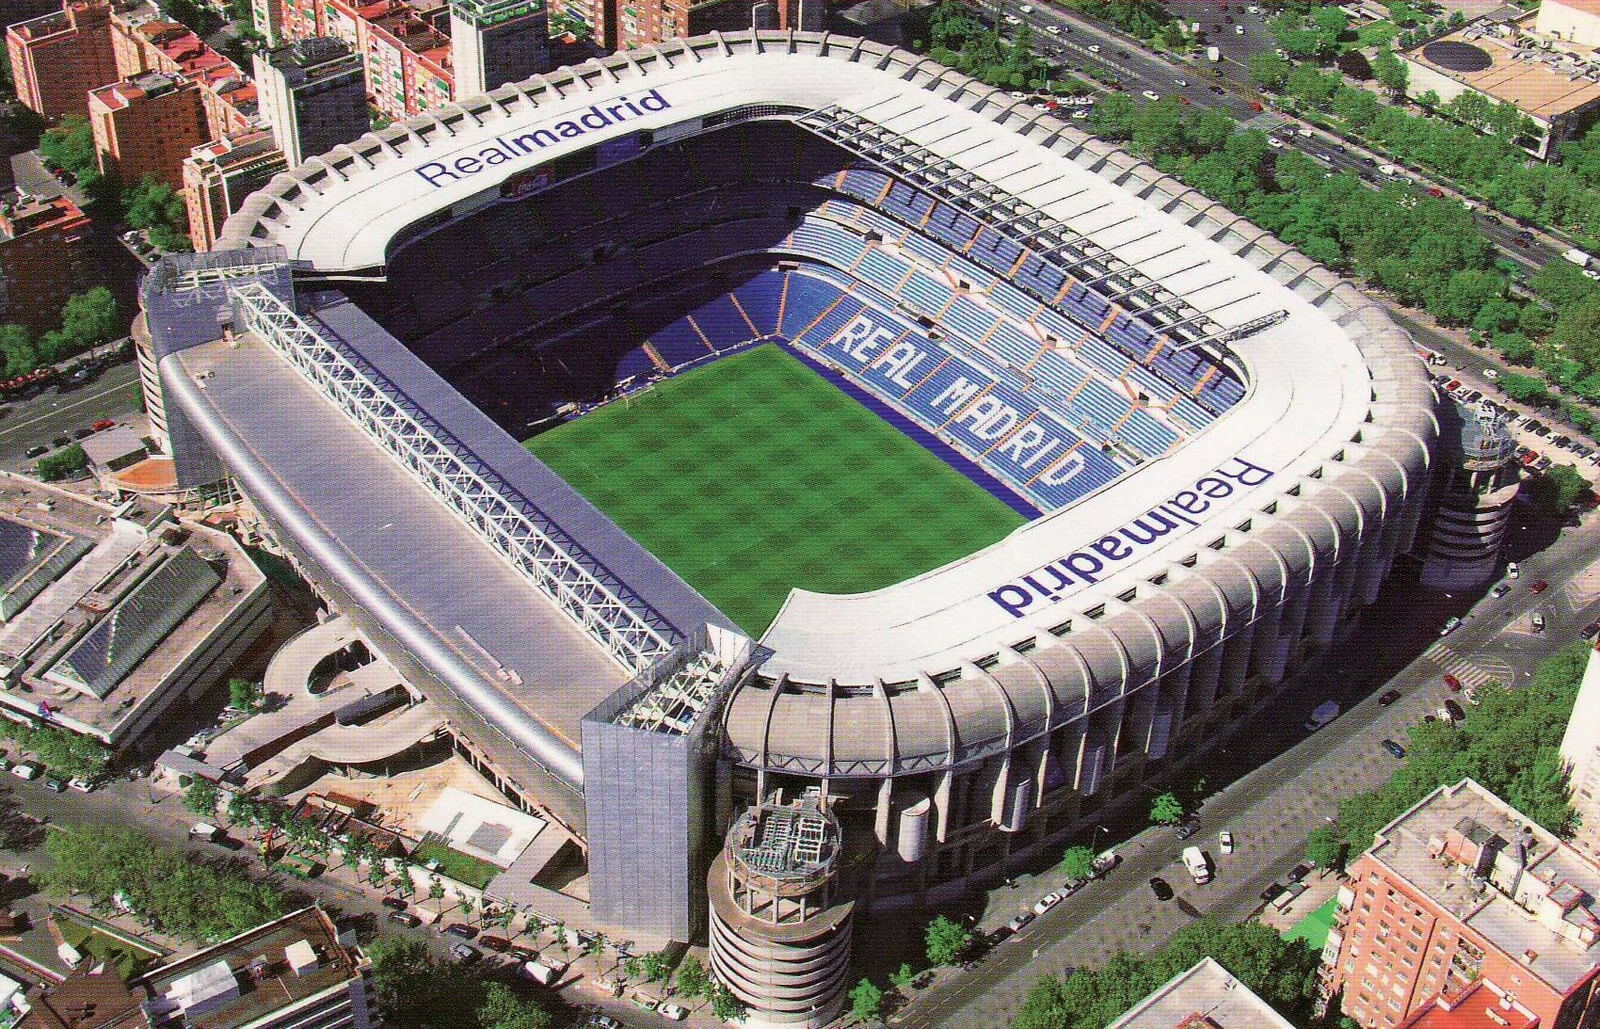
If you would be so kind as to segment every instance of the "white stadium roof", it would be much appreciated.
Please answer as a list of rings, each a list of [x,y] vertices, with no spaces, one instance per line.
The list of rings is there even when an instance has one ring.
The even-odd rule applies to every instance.
[[[1246,397],[1198,435],[1072,506],[1031,522],[982,552],[884,590],[849,597],[793,593],[762,642],[773,651],[763,670],[807,682],[899,682],[970,663],[1070,620],[1124,607],[1130,591],[1180,564],[1201,567],[1237,560],[1223,551],[1251,530],[1302,508],[1312,537],[1329,518],[1310,504],[1320,491],[1342,491],[1337,464],[1387,489],[1411,490],[1411,458],[1373,452],[1382,437],[1401,439],[1391,449],[1426,453],[1435,434],[1424,375],[1404,336],[1355,290],[1240,219],[1159,172],[1041,112],[917,56],[839,37],[767,33],[675,41],[536,78],[375,133],[278,177],[229,221],[219,248],[280,244],[301,267],[332,278],[380,274],[393,241],[420,220],[450,207],[458,215],[497,199],[501,182],[559,156],[641,128],[658,130],[742,106],[853,113],[992,183],[1125,261],[1225,329],[1267,324],[1230,346],[1249,388]],[[1171,526],[1158,538],[1142,543],[1155,523]]]

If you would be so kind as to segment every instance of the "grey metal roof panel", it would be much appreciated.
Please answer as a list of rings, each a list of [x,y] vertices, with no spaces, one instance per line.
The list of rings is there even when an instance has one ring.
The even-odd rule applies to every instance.
[[[498,475],[593,555],[604,555],[604,566],[685,638],[705,622],[733,629],[732,623],[715,607],[522,446],[354,303],[337,294],[322,294],[328,302],[306,318],[310,324],[356,351]]]

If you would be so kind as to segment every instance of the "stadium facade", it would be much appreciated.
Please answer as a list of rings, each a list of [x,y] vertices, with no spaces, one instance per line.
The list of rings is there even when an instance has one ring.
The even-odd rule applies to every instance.
[[[672,41],[527,80],[370,134],[275,179],[228,222],[217,253],[166,261],[148,278],[139,335],[182,482],[197,489],[231,481],[314,582],[413,680],[448,707],[459,739],[510,794],[586,836],[592,869],[639,869],[639,847],[669,856],[672,903],[615,911],[625,928],[670,934],[702,928],[711,841],[769,797],[812,798],[839,827],[856,908],[870,910],[948,898],[1083,830],[1206,752],[1370,603],[1419,528],[1439,429],[1429,377],[1405,334],[1357,290],[1215,202],[1048,114],[912,53],[831,35],[750,33]],[[735,644],[729,619],[511,438],[531,417],[519,398],[575,399],[507,363],[504,344],[534,326],[542,342],[523,363],[572,384],[583,356],[610,346],[587,399],[612,397],[756,339],[777,340],[1037,514],[992,547],[887,588],[847,597],[793,592],[755,646]],[[659,744],[662,779],[631,793],[619,774],[591,793],[591,738],[623,756]],[[689,321],[644,325],[629,304],[676,300]],[[668,779],[691,794],[680,804],[659,795]]]

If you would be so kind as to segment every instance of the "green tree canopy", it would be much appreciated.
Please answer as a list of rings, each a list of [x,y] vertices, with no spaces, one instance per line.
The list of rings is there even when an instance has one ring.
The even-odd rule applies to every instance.
[[[1075,845],[1066,850],[1058,867],[1060,872],[1070,879],[1087,879],[1093,874],[1095,854],[1089,846]]]
[[[1321,868],[1338,868],[1342,863],[1344,849],[1336,833],[1328,826],[1318,826],[1312,830],[1307,839],[1306,854],[1307,860]]]
[[[1263,88],[1275,92],[1283,90],[1293,68],[1292,64],[1286,59],[1265,51],[1260,51],[1251,55],[1248,60],[1248,68],[1252,81]]]
[[[867,978],[863,978],[848,992],[852,1016],[859,1021],[865,1021],[877,1019],[883,1011],[884,992]]]
[[[1182,803],[1176,795],[1170,792],[1165,792],[1153,798],[1150,814],[1151,823],[1162,825],[1175,825],[1182,821],[1185,813]]]
[[[974,939],[972,932],[966,927],[941,914],[930,921],[925,929],[925,947],[927,959],[932,966],[947,966],[957,963],[971,946]]]

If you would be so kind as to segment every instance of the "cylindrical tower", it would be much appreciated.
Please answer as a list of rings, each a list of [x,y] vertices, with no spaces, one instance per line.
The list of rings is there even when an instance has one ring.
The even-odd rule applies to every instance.
[[[1436,485],[1438,502],[1427,536],[1420,582],[1430,588],[1444,590],[1473,589],[1490,581],[1498,572],[1499,552],[1506,533],[1519,484],[1519,467],[1515,459],[1516,443],[1500,415],[1491,409],[1449,404],[1442,411],[1441,478]]]
[[[839,824],[814,793],[786,802],[779,793],[745,812],[731,828],[725,846],[714,861],[707,878],[710,897],[710,952],[713,972],[747,1008],[744,1026],[819,1029],[833,1019],[843,1002],[849,962],[853,900],[843,896],[836,877],[841,841]]]

